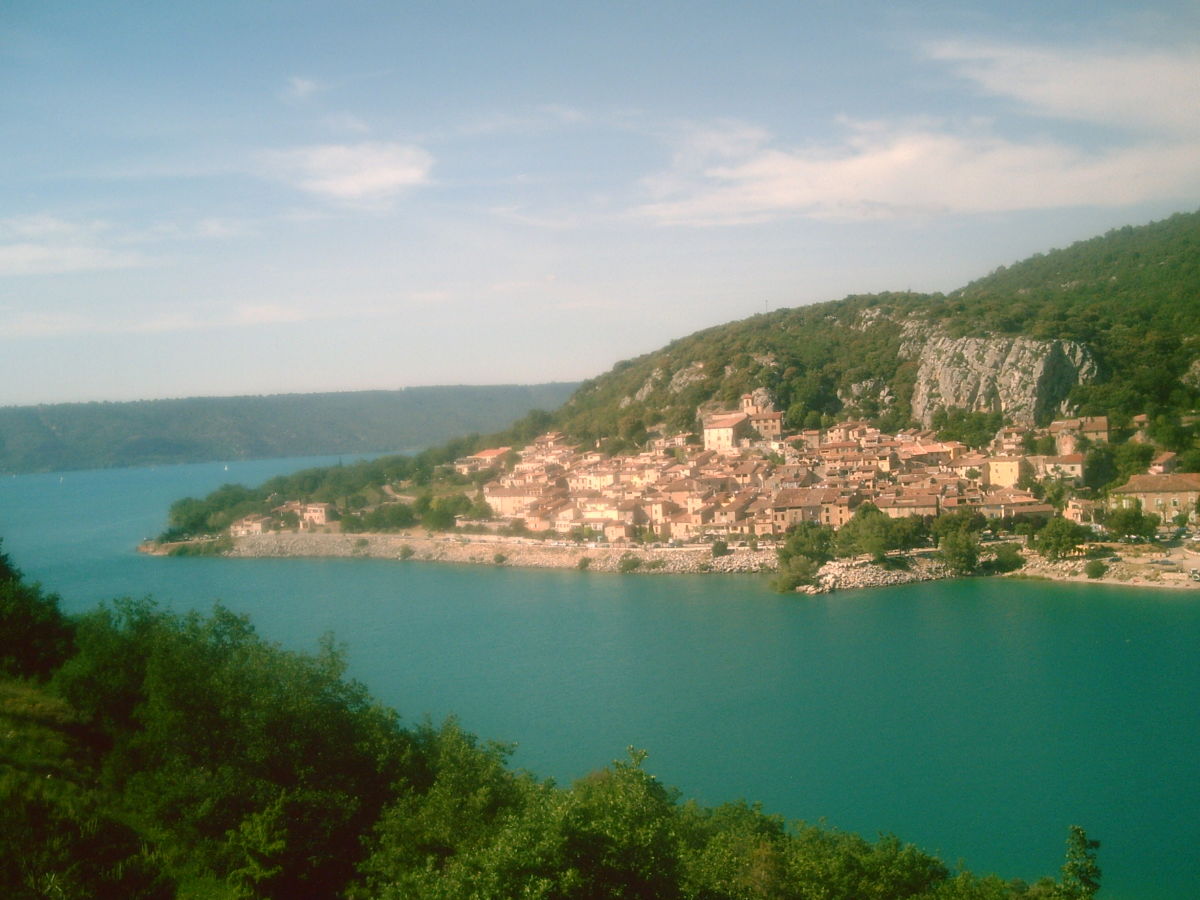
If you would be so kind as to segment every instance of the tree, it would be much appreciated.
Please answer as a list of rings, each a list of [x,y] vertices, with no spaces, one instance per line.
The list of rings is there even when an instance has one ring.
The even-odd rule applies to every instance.
[[[777,571],[771,582],[773,588],[782,593],[794,591],[797,587],[815,583],[821,565],[809,557],[802,555],[791,556],[786,562],[781,562]]]
[[[979,544],[974,534],[966,526],[944,533],[939,543],[939,554],[943,562],[957,575],[968,575],[975,571],[979,561]]]
[[[1159,517],[1155,514],[1143,514],[1139,503],[1131,506],[1123,506],[1108,512],[1104,518],[1104,528],[1114,537],[1129,535],[1150,539],[1154,535],[1159,523]]]
[[[962,508],[951,513],[944,513],[936,517],[930,525],[929,530],[939,547],[943,537],[950,532],[965,530],[977,535],[987,526],[987,519],[977,510],[969,508]]]
[[[779,564],[777,574],[772,580],[772,587],[781,592],[793,591],[798,586],[813,583],[821,566],[833,558],[834,530],[828,526],[812,522],[800,522],[789,529],[785,542],[777,551]]]
[[[1097,863],[1097,852],[1101,842],[1088,838],[1084,829],[1077,825],[1071,825],[1069,829],[1066,858],[1062,870],[1061,895],[1068,900],[1090,900],[1098,891],[1100,886],[1101,870]]]
[[[1020,549],[1013,542],[1004,542],[993,545],[992,550],[992,557],[983,561],[982,568],[989,574],[999,574],[1014,571],[1022,567],[1025,561]]]
[[[778,549],[778,555],[781,562],[785,562],[795,556],[804,556],[820,565],[833,558],[834,530],[828,526],[806,521],[798,523],[788,530],[784,544]]]
[[[24,677],[45,678],[68,658],[73,650],[74,625],[60,612],[58,595],[44,593],[38,585],[26,584],[5,553],[0,549],[0,673]]]
[[[340,650],[327,639],[314,656],[285,651],[260,639],[247,619],[218,606],[210,616],[173,614],[148,601],[119,601],[82,617],[77,634],[78,653],[56,672],[54,685],[110,747],[103,761],[105,781],[119,791],[132,817],[163,836],[176,863],[208,868],[262,897],[333,896],[347,884],[363,851],[361,836],[387,799],[389,788],[404,772],[410,748],[393,712],[378,707],[360,684],[344,679],[345,662]]]
[[[939,440],[949,441],[955,440],[977,449],[988,445],[1003,425],[1003,415],[998,412],[969,411],[955,407],[948,409],[941,407],[932,416],[932,426],[938,433]]]
[[[1061,559],[1073,553],[1079,545],[1090,536],[1090,532],[1085,528],[1060,516],[1054,516],[1038,533],[1035,540],[1035,550],[1046,559],[1055,560]]]
[[[836,533],[836,544],[839,556],[849,556],[861,553],[871,555],[874,561],[879,562],[883,560],[888,550],[896,548],[890,517],[884,514],[873,503],[863,502],[856,510],[852,518]]]

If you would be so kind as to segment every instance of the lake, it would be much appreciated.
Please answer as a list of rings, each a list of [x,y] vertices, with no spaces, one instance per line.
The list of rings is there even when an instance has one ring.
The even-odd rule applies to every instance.
[[[327,630],[347,647],[352,674],[410,721],[453,714],[481,737],[516,743],[513,764],[565,783],[622,756],[629,744],[649,750],[647,768],[688,797],[710,804],[746,797],[772,812],[864,833],[891,832],[970,870],[1030,879],[1058,872],[1070,823],[1102,842],[1103,897],[1156,900],[1196,895],[1200,879],[1200,598],[1194,593],[979,579],[802,598],[772,594],[760,579],[742,576],[638,576],[363,560],[241,560],[148,558],[134,552],[138,541],[163,529],[170,502],[233,481],[249,484],[333,457],[20,476],[0,479],[0,536],[15,565],[61,595],[67,612],[83,611],[111,597],[152,595],[173,609],[209,608],[215,599],[251,617],[261,634],[291,648],[313,650]]]

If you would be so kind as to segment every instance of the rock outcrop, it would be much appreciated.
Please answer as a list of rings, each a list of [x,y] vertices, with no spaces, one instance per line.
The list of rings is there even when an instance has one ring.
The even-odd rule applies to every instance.
[[[1200,389],[1200,357],[1192,362],[1189,368],[1181,380],[1184,385],[1193,389]]]
[[[1080,343],[1062,340],[1048,341],[1009,336],[955,338],[936,331],[930,333],[913,325],[908,326],[901,354],[918,360],[919,365],[911,402],[913,416],[928,426],[939,406],[1001,412],[1016,424],[1031,425],[1071,411],[1066,397],[1075,385],[1092,381],[1097,375],[1096,363],[1088,349]]]

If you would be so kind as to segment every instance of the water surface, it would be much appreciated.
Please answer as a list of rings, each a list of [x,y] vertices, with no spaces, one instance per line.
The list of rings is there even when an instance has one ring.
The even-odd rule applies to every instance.
[[[761,801],[767,810],[866,834],[892,831],[955,864],[1029,879],[1058,872],[1068,824],[1080,824],[1102,841],[1103,897],[1158,899],[1192,896],[1200,880],[1200,676],[1195,653],[1200,637],[1200,605],[1193,594],[1004,580],[965,580],[800,599],[771,594],[757,577],[629,576],[369,560],[244,560],[143,558],[133,550],[138,540],[162,529],[170,501],[234,480],[251,483],[316,461],[288,460],[23,476],[0,480],[0,534],[16,565],[62,595],[65,609],[79,612],[113,596],[150,594],[177,609],[208,608],[215,599],[251,616],[262,635],[310,651],[328,630],[347,646],[353,674],[409,720],[457,714],[471,732],[516,744],[513,762],[565,782],[623,755],[628,744],[648,749],[650,771],[705,804],[740,798]]]

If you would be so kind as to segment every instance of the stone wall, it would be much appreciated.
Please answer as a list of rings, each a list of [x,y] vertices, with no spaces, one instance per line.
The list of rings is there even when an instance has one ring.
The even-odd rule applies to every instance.
[[[552,544],[482,535],[422,537],[401,534],[375,535],[282,532],[236,538],[228,556],[244,558],[282,557],[353,557],[421,560],[465,564],[499,565],[538,568],[578,568],[582,557],[589,558],[588,571],[618,572],[623,557],[629,555],[642,560],[636,571],[644,574],[753,573],[774,571],[778,565],[774,549],[733,549],[728,555],[714,558],[709,547],[631,549]],[[505,557],[501,563],[496,562],[497,553]]]

